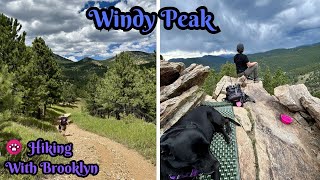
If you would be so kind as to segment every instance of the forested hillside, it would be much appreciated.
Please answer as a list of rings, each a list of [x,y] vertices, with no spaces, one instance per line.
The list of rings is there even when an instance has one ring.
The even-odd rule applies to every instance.
[[[248,54],[249,61],[257,61],[264,70],[268,66],[272,72],[276,71],[279,68],[288,73],[294,73],[294,75],[299,74],[305,74],[314,70],[317,69],[316,65],[319,65],[320,59],[320,43],[317,44],[301,46],[295,48],[283,49],[277,49],[259,53],[252,54]],[[214,56],[206,55],[206,56],[194,58],[183,58],[171,59],[168,61],[175,62],[184,62],[187,66],[193,63],[203,64],[204,65],[209,66],[215,70],[219,70],[221,65],[227,62],[233,63],[233,56],[231,57]]]
[[[320,62],[320,43],[311,45],[301,46],[295,48],[285,49],[277,49],[261,53],[251,54],[248,56],[251,61],[258,61],[261,66],[264,67],[268,66],[271,70],[274,69],[280,68],[287,72],[291,72],[295,73],[304,74],[312,71],[312,66]]]
[[[102,78],[107,71],[109,66],[111,66],[115,60],[117,56],[104,60],[95,60],[91,58],[86,57],[76,62],[67,59],[56,54],[54,54],[55,59],[60,67],[61,67],[63,80],[72,83],[74,86],[74,90],[77,96],[81,97],[85,97],[84,87],[86,83],[89,79],[90,75],[94,73]],[[149,53],[137,51],[127,51],[126,54],[128,54],[133,61],[142,68],[144,67],[149,68],[155,68],[156,64],[155,57],[155,53]]]
[[[171,59],[168,61],[173,62],[183,62],[186,66],[187,67],[191,65],[192,63],[201,64],[205,66],[208,66],[217,71],[219,71],[221,66],[227,62],[233,62],[232,58],[229,57],[229,58],[219,56],[215,56],[207,55],[206,56],[194,58],[181,58]]]
[[[24,147],[28,141],[41,137],[47,140],[65,143],[65,139],[59,134],[55,126],[55,121],[62,111],[55,111],[59,105],[70,107],[80,98],[84,99],[86,103],[77,115],[84,117],[89,113],[96,116],[119,120],[118,130],[125,129],[125,125],[131,121],[137,121],[134,125],[143,125],[142,120],[155,123],[156,101],[156,84],[155,55],[151,53],[133,52],[124,52],[109,60],[101,61],[86,58],[78,62],[73,62],[58,55],[54,54],[43,38],[37,36],[33,41],[31,46],[27,46],[25,42],[27,32],[21,32],[22,25],[17,20],[0,14],[0,120],[0,173],[0,179],[8,179],[7,172],[3,168],[4,160],[11,160],[18,161],[26,158],[26,150],[15,156],[10,156],[6,151],[6,142],[11,139],[19,139]],[[58,163],[64,162],[63,158],[52,158],[48,156],[41,156],[34,159],[28,158],[36,163],[47,160]],[[156,132],[152,124],[149,129],[151,133]],[[87,121],[93,118],[85,118],[82,120]],[[155,142],[147,142],[151,144],[155,146]]]

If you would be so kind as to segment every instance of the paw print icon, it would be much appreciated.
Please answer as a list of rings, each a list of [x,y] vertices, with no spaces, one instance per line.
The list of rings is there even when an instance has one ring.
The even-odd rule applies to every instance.
[[[9,154],[14,155],[16,155],[20,153],[22,149],[22,146],[19,140],[13,139],[9,141],[8,142],[6,146],[6,148]]]

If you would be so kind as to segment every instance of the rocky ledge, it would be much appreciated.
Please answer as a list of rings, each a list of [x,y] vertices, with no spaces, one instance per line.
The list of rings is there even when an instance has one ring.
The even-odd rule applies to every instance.
[[[245,93],[255,99],[256,103],[249,102],[245,103],[244,107],[234,107],[234,111],[236,118],[242,125],[242,127],[237,127],[237,137],[241,175],[241,179],[255,179],[266,180],[273,179],[277,180],[288,179],[299,179],[312,180],[319,179],[320,175],[320,131],[318,126],[319,120],[319,99],[311,96],[307,89],[303,84],[290,86],[286,85],[275,88],[275,96],[270,95],[263,87],[263,83],[255,83],[248,81],[247,86],[243,89]],[[213,93],[216,98],[212,98],[220,101],[225,95],[225,88],[230,84],[237,82],[237,78],[231,78],[226,76],[221,79]],[[283,124],[280,120],[280,114],[287,114],[294,118],[293,124],[288,125]]]
[[[165,61],[161,61],[160,66],[160,71],[161,77],[160,81],[162,86],[161,87],[160,99],[161,103],[160,108],[160,122],[161,134],[168,129],[174,124],[186,113],[191,109],[197,105],[202,102],[205,97],[205,93],[198,88],[201,86],[209,73],[209,67],[207,66],[205,67],[201,65],[193,64],[186,68],[183,63],[173,63]]]
[[[244,107],[233,107],[236,118],[243,126],[236,128],[240,168],[241,179],[248,180],[268,180],[273,179],[277,180],[296,179],[312,180],[319,179],[320,175],[320,132],[319,128],[320,116],[320,99],[311,96],[304,84],[291,86],[287,85],[275,88],[275,95],[270,95],[263,87],[262,82],[258,83],[247,81],[243,91],[254,99],[256,103],[249,102],[245,103]],[[226,93],[225,89],[228,85],[237,83],[239,79],[224,76],[213,91],[213,95],[209,96],[199,89],[208,75],[209,71],[209,67],[205,67],[201,65],[193,64],[186,68],[183,63],[173,63],[161,61],[161,108],[160,112],[161,118],[160,122],[161,134],[168,129],[180,119],[183,115],[203,101],[222,101]],[[280,120],[280,114],[286,114],[294,118],[294,122],[289,125],[283,124]]]

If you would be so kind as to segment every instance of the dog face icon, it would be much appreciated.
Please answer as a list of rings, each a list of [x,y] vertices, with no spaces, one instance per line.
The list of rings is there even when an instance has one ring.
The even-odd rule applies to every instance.
[[[22,149],[22,145],[21,145],[20,141],[19,141],[15,139],[8,141],[6,148],[9,154],[14,155],[18,154],[20,153]]]

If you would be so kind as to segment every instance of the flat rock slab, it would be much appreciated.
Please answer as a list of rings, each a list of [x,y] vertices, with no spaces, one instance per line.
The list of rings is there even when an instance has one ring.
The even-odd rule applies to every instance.
[[[238,127],[236,128],[237,138],[238,150],[241,179],[248,180],[252,180],[256,179],[256,178],[255,157],[252,142],[247,134],[242,127]]]
[[[249,116],[248,112],[245,108],[239,107],[233,107],[234,112],[235,116],[238,121],[238,123],[239,121],[246,132],[247,132],[251,131],[252,127],[252,126]]]
[[[261,86],[252,84],[246,87],[245,92],[256,100],[256,103],[246,103],[245,105],[249,110],[255,125],[254,131],[255,145],[258,160],[259,174],[260,179],[306,179],[310,180],[319,178],[320,172],[319,165],[313,156],[315,156],[310,147],[319,151],[319,149],[313,146],[310,142],[314,139],[320,139],[319,135],[314,134],[310,135],[302,126],[297,123],[293,123],[289,125],[286,125],[281,122],[279,118],[280,114],[287,114],[293,117],[294,115],[283,105],[264,90]]]

